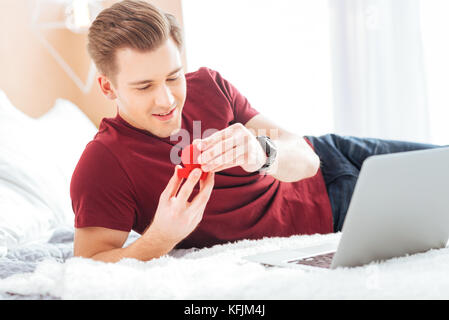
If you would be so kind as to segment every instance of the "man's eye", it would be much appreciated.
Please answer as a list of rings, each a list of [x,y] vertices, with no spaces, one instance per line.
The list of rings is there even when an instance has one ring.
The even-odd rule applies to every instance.
[[[151,87],[149,84],[148,86],[141,88],[137,88],[137,90],[142,91],[147,89]]]
[[[175,81],[179,79],[179,76],[175,78],[166,79],[169,81]]]

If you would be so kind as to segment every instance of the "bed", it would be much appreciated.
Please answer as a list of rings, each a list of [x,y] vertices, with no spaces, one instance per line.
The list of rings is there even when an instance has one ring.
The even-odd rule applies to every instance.
[[[447,273],[449,265],[449,250],[446,248],[406,257],[395,258],[382,263],[373,263],[362,267],[309,271],[264,266],[244,260],[245,255],[282,248],[295,248],[339,239],[339,234],[305,236],[294,236],[287,238],[269,238],[258,240],[247,240],[201,249],[174,250],[168,255],[146,262],[129,259],[124,259],[117,263],[105,263],[72,256],[73,230],[69,228],[58,228],[48,242],[35,243],[17,247],[0,260],[0,299],[113,299],[222,300],[359,299],[449,299],[449,281]],[[139,235],[132,233],[127,243],[135,240]]]
[[[73,256],[73,214],[70,201],[69,188],[71,174],[85,146],[94,136],[97,130],[90,120],[70,101],[59,99],[48,113],[36,119],[27,116],[15,108],[4,93],[0,90],[0,299],[178,299],[269,299],[449,299],[449,277],[445,276],[449,268],[449,249],[445,248],[355,268],[344,268],[333,270],[318,269],[311,271],[265,266],[242,259],[247,255],[284,248],[296,248],[339,240],[340,233],[324,235],[296,236],[285,238],[266,238],[258,240],[244,240],[202,249],[174,250],[167,255],[147,262],[125,259],[113,264]],[[125,246],[134,241],[140,236],[132,231]]]

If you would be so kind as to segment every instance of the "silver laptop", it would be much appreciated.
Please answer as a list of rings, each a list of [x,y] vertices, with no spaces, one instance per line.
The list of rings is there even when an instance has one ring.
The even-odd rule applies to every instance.
[[[245,259],[271,266],[302,268],[320,267],[329,268],[361,266],[368,263],[445,247],[449,236],[449,147],[371,156],[364,161],[348,210],[339,242],[324,243],[318,246],[268,252],[244,257]]]

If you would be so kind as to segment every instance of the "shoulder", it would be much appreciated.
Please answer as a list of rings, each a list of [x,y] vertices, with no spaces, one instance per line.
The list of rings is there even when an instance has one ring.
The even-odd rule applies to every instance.
[[[96,140],[92,140],[86,147],[73,173],[70,185],[70,195],[72,204],[72,208],[75,214],[75,228],[91,227],[94,226],[120,230],[129,232],[133,226],[135,221],[135,213],[138,209],[135,190],[134,186],[129,179],[127,174],[120,165],[117,158],[110,152],[106,146]]]
[[[128,184],[129,182],[126,173],[115,155],[111,152],[107,146],[97,140],[93,140],[88,143],[80,158],[72,176],[71,185],[71,189],[81,188],[88,185],[95,185],[100,184],[105,185],[112,183]]]
[[[204,94],[206,90],[217,92],[221,95],[225,97],[230,101],[232,100],[233,88],[231,84],[217,71],[207,67],[200,67],[197,71],[186,73],[186,77],[187,85],[189,91],[196,91],[200,92]]]
[[[116,161],[115,157],[109,149],[109,148],[102,143],[99,139],[95,138],[95,139],[89,142],[86,146],[83,152],[79,161],[85,162],[89,162],[91,165],[101,159],[103,159],[107,161]]]
[[[187,80],[190,81],[214,81],[218,75],[219,76],[220,76],[219,72],[210,68],[206,67],[201,67],[196,71],[190,72],[185,74]]]
[[[115,117],[107,118],[103,118],[99,126],[98,133],[94,136],[93,140],[88,143],[80,160],[93,161],[99,158],[103,158],[107,161],[119,162],[125,152],[126,154],[128,136],[126,131],[127,129],[120,121],[117,116]]]

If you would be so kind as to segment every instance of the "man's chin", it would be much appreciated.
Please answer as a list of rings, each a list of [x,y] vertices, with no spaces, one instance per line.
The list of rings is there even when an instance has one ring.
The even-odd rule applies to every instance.
[[[161,138],[168,138],[173,135],[177,134],[181,129],[180,125],[179,127],[173,128],[169,130],[165,130],[157,132],[158,133],[152,133],[155,135]]]
[[[156,120],[156,123],[153,118],[150,125],[149,123],[149,126],[154,130],[147,130],[149,131],[153,134],[161,138],[167,138],[178,133],[181,129],[182,128],[181,119],[180,117],[176,117],[175,119],[171,119],[171,121],[168,121],[164,124]]]
[[[181,129],[181,127],[177,127],[176,129],[172,130],[168,136],[169,138],[169,136],[177,134]]]

